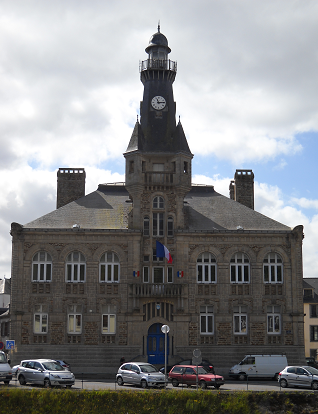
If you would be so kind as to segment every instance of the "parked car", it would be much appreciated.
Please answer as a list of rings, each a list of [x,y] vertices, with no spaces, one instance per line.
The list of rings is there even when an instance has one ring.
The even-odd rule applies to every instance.
[[[310,357],[306,357],[306,364],[309,366],[311,366],[317,369],[318,369],[318,364],[316,360],[314,359],[316,358]]]
[[[15,365],[12,369],[12,376],[16,377],[18,372],[19,366],[21,365]]]
[[[142,362],[131,362],[129,363],[125,363],[121,365],[116,376],[116,380],[118,385],[122,386],[124,383],[137,385],[143,388],[152,387],[165,387],[165,375],[158,371],[156,367],[151,364]]]
[[[281,387],[285,388],[289,386],[294,387],[302,387],[311,388],[314,390],[318,390],[318,369],[308,366],[287,366],[279,373],[278,377],[278,381]]]
[[[71,368],[70,363],[69,365],[66,361],[60,360],[55,359],[55,361],[61,365],[64,369],[71,371]]]
[[[54,360],[46,359],[40,359],[36,360],[25,360],[21,361],[18,371],[17,377],[20,384],[25,385],[26,383],[30,383],[42,385],[46,387],[53,386],[65,386],[69,388],[73,385],[75,381],[75,377],[73,373],[64,369],[61,365]]]
[[[12,370],[9,364],[11,360],[7,360],[7,357],[5,353],[1,351],[0,352],[0,381],[2,381],[5,383],[4,384],[8,385],[12,379]]]
[[[202,359],[202,361],[199,365],[204,367],[205,368],[207,372],[215,373],[213,364],[209,361],[205,359]],[[187,359],[189,360],[182,360],[172,365],[167,365],[167,373],[169,373],[174,366],[177,365],[196,365],[192,363],[192,359]],[[159,371],[163,373],[165,373],[165,367],[163,366]]]
[[[201,366],[189,365],[175,365],[169,373],[169,378],[171,381],[173,386],[176,387],[180,384],[185,384],[189,386],[196,385],[198,376],[198,385],[203,389],[207,388],[208,386],[212,386],[217,389],[224,384],[224,377],[207,372],[205,368]]]

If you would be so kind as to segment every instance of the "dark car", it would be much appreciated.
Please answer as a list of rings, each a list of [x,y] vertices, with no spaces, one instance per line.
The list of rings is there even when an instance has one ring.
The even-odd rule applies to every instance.
[[[198,380],[198,385],[203,389],[207,388],[208,386],[212,386],[217,389],[224,384],[224,379],[222,376],[216,375],[206,371],[204,367],[200,366],[192,365],[175,365],[169,373],[169,380],[171,380],[173,386],[176,387],[180,384],[184,384],[188,386],[195,385]]]
[[[311,366],[317,369],[318,369],[318,364],[316,360],[314,359],[316,358],[310,357],[306,357],[306,364],[309,366]]]

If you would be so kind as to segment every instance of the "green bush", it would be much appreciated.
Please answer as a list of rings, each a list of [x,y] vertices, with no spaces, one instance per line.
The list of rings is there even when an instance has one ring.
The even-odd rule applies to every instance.
[[[0,390],[0,413],[29,414],[48,414],[101,414],[105,413],[116,414],[195,414],[248,414],[295,413],[299,414],[306,413],[317,413],[318,394],[311,392],[238,392],[234,393],[207,391],[192,391],[188,390],[180,391],[172,390],[158,391],[152,390],[142,391],[138,390],[130,391],[105,391],[69,390],[57,389],[47,390],[23,389],[6,387]]]

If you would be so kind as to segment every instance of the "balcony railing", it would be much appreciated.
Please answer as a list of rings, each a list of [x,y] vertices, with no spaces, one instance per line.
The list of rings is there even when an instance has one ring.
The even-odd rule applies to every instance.
[[[146,173],[145,174],[145,184],[150,185],[172,185],[173,183],[173,178],[174,174],[170,172],[148,172]]]
[[[182,285],[178,284],[134,284],[130,286],[130,291],[133,297],[180,297],[182,293]]]
[[[150,69],[165,70],[169,70],[175,72],[177,72],[177,63],[168,59],[169,60],[151,59],[147,59],[149,60],[141,61],[140,64],[140,72]]]

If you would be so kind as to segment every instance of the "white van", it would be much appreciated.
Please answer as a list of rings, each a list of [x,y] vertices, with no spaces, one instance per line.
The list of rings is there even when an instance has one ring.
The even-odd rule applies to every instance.
[[[248,377],[255,378],[259,377],[266,378],[270,378],[277,379],[279,372],[285,368],[288,364],[286,355],[246,355],[242,361],[238,364],[233,366],[229,372],[229,376],[240,379],[240,380],[244,380]]]
[[[12,380],[12,370],[9,364],[8,364],[6,356],[4,352],[0,351],[0,381],[3,381],[5,384],[9,384],[10,380]]]

